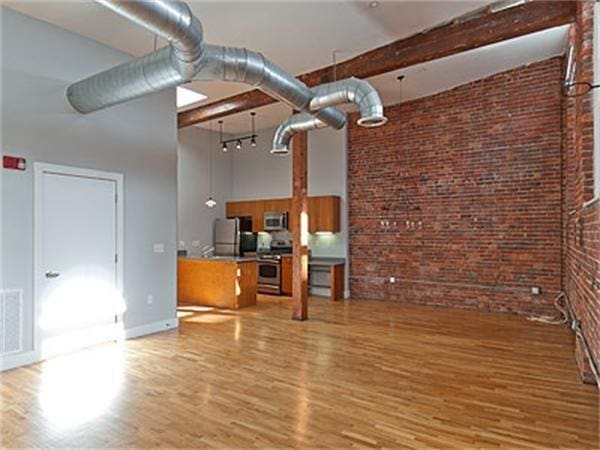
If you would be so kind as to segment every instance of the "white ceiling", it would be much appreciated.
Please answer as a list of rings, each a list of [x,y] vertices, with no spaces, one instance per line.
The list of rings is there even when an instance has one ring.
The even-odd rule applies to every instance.
[[[328,1],[306,0],[301,2],[289,0],[228,2],[187,1],[203,24],[205,39],[210,43],[243,47],[262,52],[271,60],[292,73],[299,74],[331,64],[334,49],[339,61],[400,38],[406,37],[491,3],[491,0],[381,1],[377,8],[369,8],[369,1]],[[409,68],[401,71],[407,76],[403,87],[405,100],[431,94],[497,72],[562,53],[565,47],[566,33],[565,28],[544,32]],[[150,33],[91,1],[1,1],[5,5],[23,13],[91,38],[132,55],[138,56],[153,50],[154,40]],[[218,82],[196,82],[186,86],[198,90],[209,97],[202,103],[208,103],[250,89],[246,85]],[[257,110],[257,125],[261,128],[274,126],[289,114],[289,108],[280,103]],[[380,91],[386,104],[396,103],[398,96],[396,72],[375,77],[371,80]],[[237,133],[248,131],[250,121],[248,112],[225,118],[226,132]]]

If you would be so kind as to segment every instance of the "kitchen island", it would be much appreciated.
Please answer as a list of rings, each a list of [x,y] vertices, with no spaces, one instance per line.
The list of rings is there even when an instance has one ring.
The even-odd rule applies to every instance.
[[[186,256],[178,258],[178,306],[191,305],[210,306],[222,308],[235,309],[256,305],[257,299],[257,262],[256,258],[218,256],[214,257],[200,257]]]

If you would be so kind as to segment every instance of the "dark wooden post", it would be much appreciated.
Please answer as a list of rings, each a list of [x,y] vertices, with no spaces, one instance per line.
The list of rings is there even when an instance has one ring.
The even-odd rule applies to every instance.
[[[307,175],[308,170],[307,163],[307,143],[308,139],[307,132],[302,132],[295,135],[292,140],[293,166],[291,221],[293,244],[293,262],[293,320],[308,320],[308,220]]]

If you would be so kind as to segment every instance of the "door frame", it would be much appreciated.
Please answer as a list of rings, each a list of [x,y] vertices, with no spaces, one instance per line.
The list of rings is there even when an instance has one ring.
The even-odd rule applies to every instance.
[[[124,177],[122,173],[113,172],[39,162],[34,162],[34,250],[33,323],[33,345],[37,361],[42,359],[42,334],[38,324],[41,313],[41,297],[44,270],[42,258],[43,254],[43,227],[44,183],[44,174],[51,174],[111,181],[115,182],[116,186],[116,250],[117,254],[116,275],[116,287],[118,292],[125,300],[123,288],[124,272],[124,208],[123,183]],[[118,321],[122,323],[122,315],[118,316]]]

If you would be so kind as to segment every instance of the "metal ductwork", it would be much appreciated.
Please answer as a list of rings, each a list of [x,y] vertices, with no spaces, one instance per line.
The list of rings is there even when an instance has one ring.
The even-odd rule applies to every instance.
[[[314,88],[315,94],[310,103],[309,108],[312,111],[320,110],[326,107],[347,103],[354,103],[359,109],[360,113],[360,117],[357,121],[358,125],[366,127],[377,127],[385,124],[388,119],[384,116],[383,105],[378,93],[369,82],[353,77],[346,79],[321,85]]]
[[[275,133],[271,152],[273,154],[285,155],[289,153],[289,144],[294,135],[300,132],[307,131],[314,129],[327,127],[326,123],[308,113],[298,113],[287,118],[284,122],[280,124]]]
[[[122,0],[95,0],[102,5],[168,40],[168,46],[70,85],[67,90],[67,96],[70,103],[78,112],[87,113],[111,106],[196,79],[205,80],[221,80],[247,83],[286,103],[296,110],[309,111],[314,92],[304,84],[268,60],[261,54],[247,50],[204,44],[201,25],[184,2],[171,0],[138,1]],[[328,125],[339,130],[346,124],[346,116],[330,105],[313,110],[313,114]]]
[[[273,97],[300,111],[309,111],[311,101],[316,94],[303,83],[267,59],[261,54],[247,49],[218,46],[206,44],[205,63],[193,79],[207,81],[216,79],[225,81],[246,83],[258,88]],[[342,129],[346,123],[346,118],[344,113],[328,105],[311,113],[336,129]]]
[[[377,92],[369,82],[352,77],[347,79],[314,87],[315,94],[309,105],[309,110],[316,110],[346,103],[355,103],[358,107],[361,114],[356,124],[366,127],[377,127],[385,124],[388,120],[384,115],[383,104]],[[299,113],[291,116],[278,127],[274,135],[271,154],[286,155],[289,151],[289,144],[292,138],[296,133],[324,127],[328,125],[317,118],[305,113]]]

